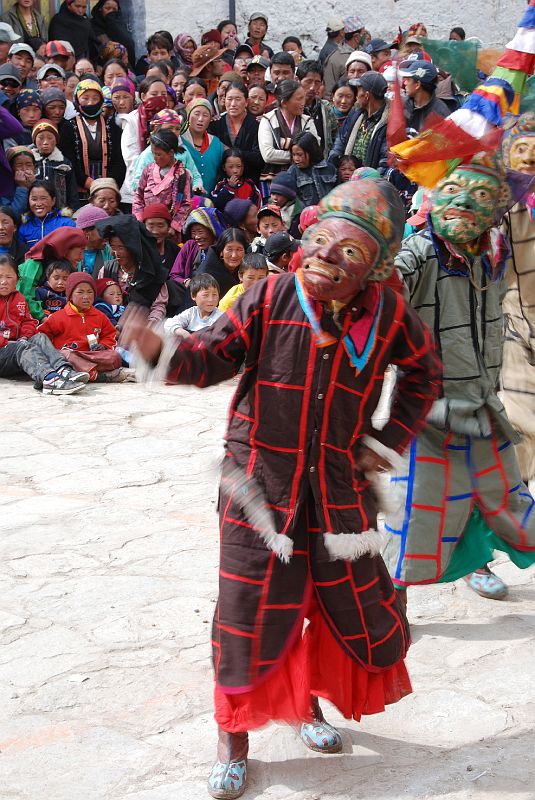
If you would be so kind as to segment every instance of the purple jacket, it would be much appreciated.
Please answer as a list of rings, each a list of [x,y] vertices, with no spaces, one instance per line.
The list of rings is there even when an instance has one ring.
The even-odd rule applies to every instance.
[[[196,242],[192,240],[188,240],[181,248],[170,271],[169,278],[179,283],[191,277],[194,263],[199,253],[199,248]]]
[[[3,146],[0,149],[0,196],[12,198],[14,194],[15,188],[13,174],[6,156]],[[18,135],[24,131],[22,124],[4,107],[0,104],[0,139],[3,144],[3,140]]]

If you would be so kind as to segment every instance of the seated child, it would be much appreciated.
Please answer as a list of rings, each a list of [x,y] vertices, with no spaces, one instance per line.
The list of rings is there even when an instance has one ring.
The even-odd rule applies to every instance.
[[[355,170],[361,166],[360,162],[354,155],[342,155],[338,162],[338,174],[339,182],[341,183],[349,181]]]
[[[36,300],[41,303],[45,317],[63,308],[66,303],[65,287],[68,276],[74,271],[70,262],[65,259],[51,261],[45,269],[45,274],[46,280],[43,286],[37,286],[35,293]]]
[[[31,317],[28,305],[22,294],[16,290],[18,278],[18,270],[15,262],[9,255],[0,255],[0,297],[4,302],[0,302],[0,378],[11,377],[27,374],[34,380],[34,387],[41,390],[45,394],[70,394],[82,391],[90,376],[84,372],[76,372],[65,358],[65,354],[58,351],[44,334],[36,333],[38,322]]]
[[[63,351],[65,357],[71,365],[88,373],[91,381],[120,382],[127,380],[129,376],[121,368],[121,357],[116,348],[116,329],[104,313],[93,306],[97,293],[95,281],[85,272],[76,272],[69,276],[66,283],[66,296],[68,303],[63,309],[46,318],[39,327],[38,331],[46,334],[55,346]]]
[[[134,195],[132,212],[137,219],[142,222],[144,208],[154,203],[164,204],[169,209],[171,217],[171,227],[176,233],[177,241],[181,242],[182,228],[191,210],[191,175],[182,162],[175,160],[175,155],[179,148],[178,138],[171,130],[159,130],[150,136],[150,142],[154,163],[149,164],[144,168]]]
[[[267,237],[274,233],[285,230],[285,226],[282,220],[281,211],[278,205],[273,204],[269,204],[262,207],[258,212],[257,225],[259,236],[255,237],[250,246],[251,252],[263,253],[263,251]]]
[[[104,313],[114,326],[116,326],[125,310],[125,305],[123,305],[123,294],[119,283],[110,278],[104,278],[96,280],[97,297],[94,307]]]
[[[220,211],[224,211],[226,204],[232,200],[237,198],[251,201],[258,207],[260,203],[260,193],[250,178],[243,178],[245,166],[243,154],[240,149],[232,147],[225,150],[222,157],[221,168],[226,177],[216,185],[211,195],[214,204]]]
[[[47,181],[35,181],[29,192],[29,212],[26,220],[20,227],[18,233],[19,240],[24,243],[30,248],[50,233],[60,227],[75,227],[75,222],[69,217],[64,215],[56,205],[56,189]]]
[[[173,333],[179,336],[184,336],[211,326],[222,314],[218,307],[220,291],[218,283],[214,277],[208,273],[201,273],[193,276],[189,287],[191,295],[195,305],[164,321],[164,333]]]
[[[269,273],[274,273],[287,272],[290,261],[299,248],[299,242],[291,237],[286,231],[280,231],[268,237],[265,244],[264,251],[264,255],[267,260],[267,266]]]
[[[224,296],[219,303],[219,310],[223,312],[227,311],[233,304],[240,295],[254,283],[267,277],[268,273],[268,263],[265,256],[259,253],[248,253],[244,257],[238,271],[240,282],[237,286],[232,287]],[[288,235],[286,234],[277,234],[280,235]]]
[[[304,206],[302,202],[297,195],[297,188],[295,176],[286,170],[275,175],[271,183],[270,192],[270,203],[279,206],[281,213],[281,217],[286,230],[293,236],[298,236],[298,228],[299,216]]]
[[[55,188],[58,208],[68,207],[75,211],[79,206],[79,201],[75,175],[72,163],[64,157],[58,147],[59,137],[59,130],[48,120],[40,120],[32,128],[32,138],[33,144],[30,148],[34,155],[36,163],[36,180],[48,180]]]

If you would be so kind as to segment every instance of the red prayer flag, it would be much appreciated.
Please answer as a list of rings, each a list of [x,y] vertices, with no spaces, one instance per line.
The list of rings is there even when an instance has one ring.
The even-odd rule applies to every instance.
[[[398,76],[397,66],[396,69],[396,75],[394,83],[394,96],[391,101],[387,127],[387,144],[389,149],[395,145],[399,144],[407,139],[406,126],[406,121]]]

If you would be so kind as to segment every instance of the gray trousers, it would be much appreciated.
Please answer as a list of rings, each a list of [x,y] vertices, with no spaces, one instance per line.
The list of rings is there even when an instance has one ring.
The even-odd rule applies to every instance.
[[[0,377],[12,377],[27,374],[34,380],[36,388],[41,388],[44,378],[48,373],[66,367],[73,369],[61,352],[55,348],[48,337],[42,333],[37,333],[30,339],[11,342],[0,349]]]

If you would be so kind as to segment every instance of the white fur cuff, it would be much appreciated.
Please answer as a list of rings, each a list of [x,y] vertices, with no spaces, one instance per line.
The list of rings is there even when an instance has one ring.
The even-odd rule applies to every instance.
[[[324,542],[326,549],[333,560],[345,560],[354,561],[364,556],[378,556],[386,542],[386,535],[379,531],[373,529],[359,533],[341,533],[335,534],[328,532],[323,534]]]
[[[155,384],[164,382],[170,369],[171,360],[176,351],[180,341],[176,336],[162,336],[162,348],[158,362],[155,367],[145,361],[135,346],[132,349],[133,365],[136,371],[136,380],[140,383]]]
[[[373,437],[366,434],[362,439],[362,443],[371,450],[389,462],[395,471],[401,471],[403,468],[403,458],[394,450],[388,447]]]

